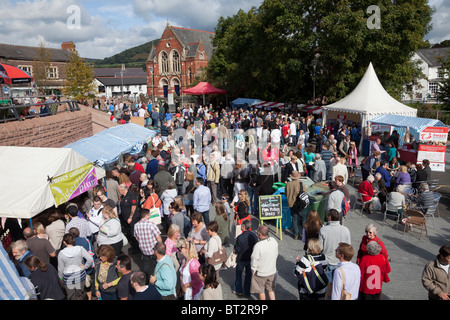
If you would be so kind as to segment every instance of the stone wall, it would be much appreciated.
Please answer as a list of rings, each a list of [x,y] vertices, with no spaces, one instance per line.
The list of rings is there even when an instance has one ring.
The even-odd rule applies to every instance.
[[[92,118],[92,113],[85,109],[72,112],[65,112],[50,116],[39,118],[27,119],[23,121],[17,121],[0,124],[0,146],[13,146],[59,148],[82,139],[93,135]]]

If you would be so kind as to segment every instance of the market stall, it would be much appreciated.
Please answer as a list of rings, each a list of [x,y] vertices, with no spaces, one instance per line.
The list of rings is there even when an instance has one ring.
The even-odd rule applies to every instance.
[[[102,131],[90,137],[85,138],[73,143],[67,145],[63,147],[73,149],[91,161],[96,163],[100,166],[108,165],[117,161],[122,154],[129,153],[140,153],[145,143],[146,145],[156,134],[156,130],[151,130],[133,123],[126,124],[110,128]]]
[[[30,219],[47,209],[70,200],[78,194],[92,189],[96,184],[97,180],[102,178],[106,175],[103,169],[95,166],[87,159],[73,150],[61,148],[40,148],[22,147],[0,146],[0,187],[0,218],[7,218]]]
[[[446,145],[448,136],[449,127],[437,119],[433,119],[399,116],[386,114],[373,119],[370,122],[371,140],[375,140],[377,137],[388,136],[395,130],[399,136],[399,160],[404,163],[409,162],[415,164],[420,163],[425,159],[429,159],[431,169],[434,171],[445,172],[445,166]]]
[[[362,136],[361,143],[369,137],[368,128],[370,120],[385,114],[390,114],[402,116],[415,117],[417,114],[417,110],[403,104],[392,97],[385,91],[376,74],[371,62],[369,67],[361,80],[357,86],[352,92],[342,99],[332,104],[323,106],[323,123],[328,125],[328,120],[339,120],[343,122],[347,122],[361,124]]]

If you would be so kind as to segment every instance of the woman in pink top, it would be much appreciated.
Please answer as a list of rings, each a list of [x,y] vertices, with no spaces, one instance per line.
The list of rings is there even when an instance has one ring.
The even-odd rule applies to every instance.
[[[177,241],[180,237],[180,228],[177,224],[172,224],[169,228],[166,241],[165,240],[166,250],[166,255],[171,256],[173,252],[178,252],[178,250],[176,246],[177,242]]]

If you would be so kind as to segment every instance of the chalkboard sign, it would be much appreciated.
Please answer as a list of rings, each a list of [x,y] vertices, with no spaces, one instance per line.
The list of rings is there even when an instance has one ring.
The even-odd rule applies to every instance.
[[[259,216],[260,220],[269,219],[281,219],[282,217],[282,200],[281,195],[269,195],[265,196],[260,196],[259,199]]]

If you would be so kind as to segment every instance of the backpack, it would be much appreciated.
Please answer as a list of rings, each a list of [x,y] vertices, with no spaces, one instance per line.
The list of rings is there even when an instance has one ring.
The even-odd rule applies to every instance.
[[[249,181],[248,185],[252,187],[254,187],[258,186],[259,173],[259,169],[257,167],[251,166],[249,177]]]
[[[185,167],[182,165],[178,165],[175,173],[175,181],[176,185],[183,185],[183,184],[185,180]]]
[[[342,213],[344,217],[350,209],[351,205],[350,207],[350,201],[344,196],[343,200],[342,201]]]
[[[309,196],[307,192],[303,190],[303,186],[301,182],[300,183],[300,191],[297,200],[298,200],[297,203],[300,210],[302,210],[307,207],[310,203],[310,201]]]
[[[307,257],[310,262],[311,266],[311,270],[307,272],[304,269],[300,271],[297,267],[294,271],[295,274],[298,278],[298,288],[299,292],[303,287],[309,294],[317,293],[326,288],[328,283],[328,278],[323,267],[321,263],[316,263],[312,256],[308,255]]]

